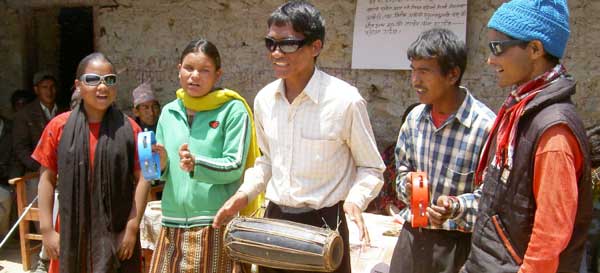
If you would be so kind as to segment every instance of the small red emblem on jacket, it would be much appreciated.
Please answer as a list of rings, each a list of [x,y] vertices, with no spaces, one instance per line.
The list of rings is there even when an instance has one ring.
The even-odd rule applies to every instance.
[[[217,120],[209,122],[209,126],[214,129],[218,127],[220,123],[218,122],[220,121],[215,121]]]

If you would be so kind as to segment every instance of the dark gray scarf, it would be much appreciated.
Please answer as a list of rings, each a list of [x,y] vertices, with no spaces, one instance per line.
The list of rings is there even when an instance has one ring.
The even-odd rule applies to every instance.
[[[128,266],[124,264],[138,262],[137,270],[128,272],[139,272],[139,246],[131,259],[121,264],[116,255],[118,245],[115,237],[125,228],[132,205],[135,190],[133,172],[135,147],[133,130],[126,116],[113,106],[108,108],[101,123],[93,168],[89,161],[89,128],[87,118],[83,105],[79,104],[71,113],[64,127],[58,150],[58,177],[60,228],[60,272],[66,273],[85,272],[109,272],[118,272]],[[135,269],[135,264],[129,268]]]

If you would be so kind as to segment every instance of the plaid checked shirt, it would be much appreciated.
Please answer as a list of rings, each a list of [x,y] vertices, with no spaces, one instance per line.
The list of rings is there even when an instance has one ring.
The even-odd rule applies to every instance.
[[[395,151],[397,174],[396,182],[399,198],[408,205],[399,214],[407,223],[411,222],[412,214],[410,208],[410,200],[406,195],[406,179],[409,172],[422,171],[426,173],[429,180],[430,202],[434,204],[438,197],[442,195],[456,196],[474,191],[474,175],[479,159],[479,155],[487,138],[495,117],[494,113],[482,103],[474,98],[466,88],[460,87],[466,94],[465,98],[457,112],[449,116],[447,120],[438,128],[434,126],[431,116],[431,105],[420,105],[411,111],[400,130]],[[477,207],[472,194],[459,197],[461,208],[460,212],[456,217],[445,222],[441,228],[445,230],[456,230],[464,232],[471,232],[476,218]],[[435,229],[441,229],[430,225],[426,228]]]

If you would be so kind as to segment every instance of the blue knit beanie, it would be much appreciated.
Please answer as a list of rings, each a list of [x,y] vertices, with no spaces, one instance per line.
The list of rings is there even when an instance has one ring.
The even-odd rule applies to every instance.
[[[570,33],[569,20],[569,12],[566,0],[513,0],[509,2],[502,4],[493,15],[488,24],[488,28],[494,29],[518,40],[527,41],[537,40],[541,41],[546,52],[558,58],[562,58],[565,50]]]

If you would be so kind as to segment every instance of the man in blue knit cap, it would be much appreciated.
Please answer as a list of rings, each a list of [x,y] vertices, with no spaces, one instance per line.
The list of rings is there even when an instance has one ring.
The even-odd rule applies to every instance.
[[[569,76],[559,61],[563,56],[569,35],[569,13],[566,0],[514,0],[502,5],[494,14],[488,24],[488,36],[491,53],[487,63],[495,70],[499,86],[510,88],[510,93],[500,110],[484,149],[476,174],[476,182],[482,185],[476,193],[458,196],[460,213],[465,210],[478,209],[477,219],[472,237],[471,252],[461,272],[579,272],[585,242],[592,212],[589,148],[583,125],[570,98],[575,92],[575,81]],[[477,203],[479,207],[467,205]],[[480,200],[470,203],[466,200]]]

